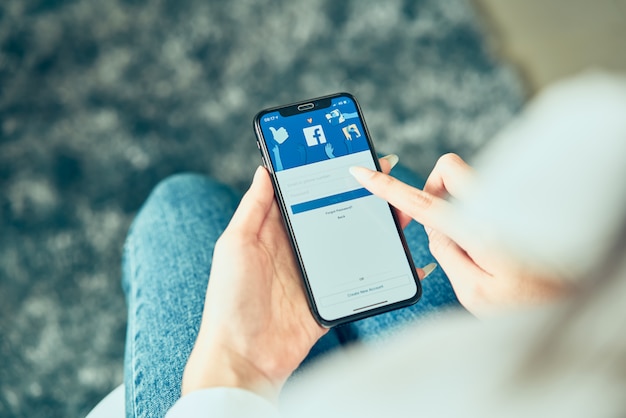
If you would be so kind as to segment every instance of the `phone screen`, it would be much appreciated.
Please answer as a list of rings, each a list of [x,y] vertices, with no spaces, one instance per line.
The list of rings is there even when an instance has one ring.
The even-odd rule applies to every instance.
[[[264,160],[272,176],[278,201],[303,274],[312,310],[318,321],[327,326],[350,321],[411,304],[417,301],[422,291],[400,228],[388,203],[367,191],[349,174],[349,168],[356,165],[378,170],[376,156],[359,108],[354,98],[346,92],[270,110],[259,113],[255,119],[255,128]]]

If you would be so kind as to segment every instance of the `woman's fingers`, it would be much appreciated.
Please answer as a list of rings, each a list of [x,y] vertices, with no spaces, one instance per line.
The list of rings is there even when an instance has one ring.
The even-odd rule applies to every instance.
[[[439,265],[436,263],[429,263],[429,264],[421,268],[416,268],[416,271],[419,279],[422,280],[429,276],[437,267]]]
[[[430,251],[446,274],[449,279],[457,297],[464,306],[470,306],[475,307],[480,304],[475,302],[484,298],[485,279],[492,276],[490,274],[481,269],[465,251],[451,239],[438,231],[433,230],[429,234],[429,247]],[[477,314],[478,309],[474,309],[473,313]]]
[[[459,300],[466,306],[473,306],[477,303],[472,302],[481,298],[481,293],[484,288],[484,279],[489,275],[479,267],[464,249],[464,243],[468,241],[465,237],[465,231],[458,223],[456,213],[451,203],[418,189],[412,187],[388,175],[361,167],[352,167],[350,171],[360,183],[374,194],[386,200],[398,209],[425,226],[428,230],[430,251],[449,277]]]
[[[423,189],[426,193],[440,198],[444,198],[449,195],[462,200],[470,191],[475,175],[474,170],[457,155],[452,153],[448,153],[440,157],[428,178]]]
[[[404,229],[413,219],[411,217],[400,210],[396,208],[394,208],[396,214],[400,223],[402,228]]]
[[[350,172],[364,187],[377,196],[387,201],[404,214],[429,228],[440,231],[446,235],[451,237],[456,241],[459,234],[456,219],[456,213],[449,202],[418,189],[412,187],[388,175],[361,167],[351,167]],[[406,217],[402,217],[405,222]]]
[[[383,173],[389,174],[392,168],[398,163],[399,159],[400,158],[396,155],[394,154],[390,154],[383,157],[379,158],[379,164]]]

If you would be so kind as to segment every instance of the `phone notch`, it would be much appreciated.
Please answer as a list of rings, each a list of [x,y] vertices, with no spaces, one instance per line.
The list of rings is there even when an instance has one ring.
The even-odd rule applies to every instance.
[[[297,107],[298,111],[306,111],[311,109],[315,107],[315,104],[313,103],[305,103],[307,104],[302,104]]]

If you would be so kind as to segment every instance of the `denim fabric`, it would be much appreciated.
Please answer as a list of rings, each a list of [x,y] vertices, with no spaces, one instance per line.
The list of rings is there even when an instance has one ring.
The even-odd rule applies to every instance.
[[[193,345],[199,328],[214,245],[235,209],[239,199],[233,192],[224,186],[197,175],[176,175],[160,183],[151,194],[131,226],[124,251],[123,284],[128,306],[128,322],[125,358],[126,416],[147,417],[162,417],[179,397],[183,369]]]
[[[131,226],[125,246],[122,284],[126,294],[128,309],[128,323],[125,358],[126,409],[128,417],[162,417],[179,397],[183,370],[199,329],[215,241],[225,228],[239,201],[239,196],[229,188],[200,175],[183,174],[170,177],[159,184],[151,194]],[[334,329],[321,339],[312,349],[306,362],[343,344],[357,340],[372,341],[406,323],[444,306],[458,305],[448,281],[441,270],[437,269],[425,280],[422,300],[412,307],[399,310]],[[421,267],[433,261],[427,247],[427,239],[422,227],[413,222],[406,230],[407,240],[417,266]],[[393,174],[403,180],[421,187],[423,182],[408,170],[397,166]]]

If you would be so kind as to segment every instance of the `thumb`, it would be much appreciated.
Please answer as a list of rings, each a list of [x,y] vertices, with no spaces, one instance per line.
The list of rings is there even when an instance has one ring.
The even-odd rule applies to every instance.
[[[269,212],[273,202],[273,190],[269,176],[265,168],[260,165],[256,171],[251,186],[243,197],[228,226],[229,229],[237,229],[243,232],[251,234],[258,234]]]

